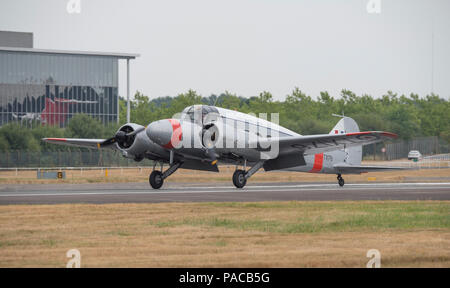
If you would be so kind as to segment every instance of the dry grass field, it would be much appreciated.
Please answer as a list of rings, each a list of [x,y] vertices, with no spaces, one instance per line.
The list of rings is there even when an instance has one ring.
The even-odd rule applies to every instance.
[[[62,183],[90,183],[113,182],[147,182],[152,169],[150,168],[134,168],[130,169],[107,169],[107,176],[104,170],[66,170],[66,179],[37,179],[36,171],[0,171],[0,185],[5,184],[27,184]],[[359,175],[345,175],[345,179],[346,183],[362,183],[367,182],[374,177],[376,182],[409,182],[413,181],[420,182],[448,182],[450,177],[450,169],[423,169],[421,170],[409,170],[367,173]],[[261,170],[251,177],[250,182],[336,182],[336,175],[277,171],[267,172]],[[232,174],[235,168],[234,166],[224,166],[220,168],[220,173],[197,171],[180,169],[166,180],[172,182],[201,183],[212,182],[231,182]]]
[[[375,201],[370,202],[274,202],[252,203],[186,203],[128,204],[20,205],[0,206],[0,267],[65,267],[68,260],[66,253],[69,249],[76,248],[81,252],[81,267],[283,267],[365,267],[368,260],[366,254],[369,249],[378,249],[381,253],[381,267],[450,267],[450,201]]]

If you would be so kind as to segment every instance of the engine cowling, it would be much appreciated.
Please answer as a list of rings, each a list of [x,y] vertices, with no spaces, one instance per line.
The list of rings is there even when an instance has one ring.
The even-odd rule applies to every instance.
[[[123,153],[125,157],[133,159],[137,161],[144,159],[145,152],[146,152],[150,144],[150,142],[146,135],[143,131],[145,128],[144,126],[133,123],[128,123],[119,128],[115,136],[117,146]],[[142,130],[135,134],[131,132]],[[128,136],[127,134],[133,134]]]

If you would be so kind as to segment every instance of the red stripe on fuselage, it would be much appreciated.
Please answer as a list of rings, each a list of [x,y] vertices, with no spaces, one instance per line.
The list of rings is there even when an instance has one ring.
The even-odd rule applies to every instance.
[[[164,148],[168,149],[172,149],[178,145],[182,138],[182,134],[181,125],[179,121],[175,119],[168,119],[172,126],[172,136],[170,142],[163,146]]]
[[[319,153],[321,154],[315,154],[313,168],[308,172],[312,173],[316,173],[320,172],[323,166],[323,153]]]

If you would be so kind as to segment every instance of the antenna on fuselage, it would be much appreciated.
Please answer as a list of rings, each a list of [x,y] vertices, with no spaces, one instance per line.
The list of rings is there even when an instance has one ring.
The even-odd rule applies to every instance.
[[[218,102],[220,96],[221,95],[217,96],[213,104],[213,106],[216,106],[217,101]]]

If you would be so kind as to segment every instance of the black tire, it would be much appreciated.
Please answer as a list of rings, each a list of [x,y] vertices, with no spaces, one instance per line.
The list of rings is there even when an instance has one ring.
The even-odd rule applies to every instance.
[[[239,188],[243,188],[246,184],[247,179],[245,179],[245,171],[241,170],[236,170],[233,175],[232,179],[235,186],[235,187]]]
[[[162,177],[162,173],[159,171],[155,170],[150,174],[149,178],[149,182],[150,184],[153,189],[157,189],[161,188],[164,182],[164,180]]]
[[[344,179],[343,178],[339,178],[341,179],[338,179],[339,186],[343,187],[345,183]]]
[[[239,188],[238,186],[240,185],[238,184],[237,184],[236,180],[238,176],[237,175],[242,172],[241,171],[243,172],[243,170],[234,170],[236,171],[234,172],[232,177],[232,181],[234,185]]]

